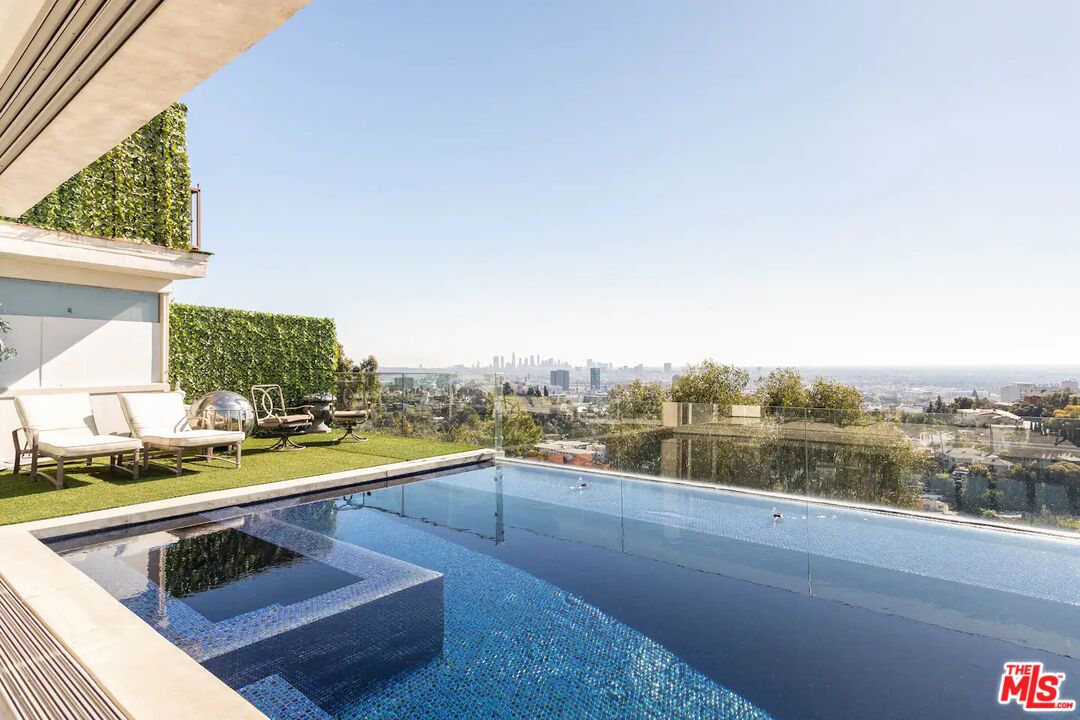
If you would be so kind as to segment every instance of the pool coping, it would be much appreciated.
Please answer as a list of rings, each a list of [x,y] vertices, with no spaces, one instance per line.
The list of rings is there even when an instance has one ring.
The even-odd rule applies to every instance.
[[[112,597],[104,589],[45,545],[42,540],[210,511],[216,509],[362,484],[369,489],[385,487],[424,473],[479,464],[494,458],[495,450],[481,449],[380,466],[180,497],[117,508],[0,527],[0,574],[19,600],[131,720],[163,720],[176,717],[176,710],[184,707],[184,715],[209,720],[267,720],[263,713]],[[0,695],[0,718],[15,716]]]
[[[501,464],[509,464],[581,474],[592,474],[601,476],[675,485],[795,503],[837,508],[957,526],[972,529],[1030,535],[1073,543],[1080,543],[1080,533],[1034,526],[1012,525],[984,520],[979,518],[952,516],[903,508],[869,504],[826,498],[790,494],[760,489],[627,472],[554,463],[499,455],[496,460]]]

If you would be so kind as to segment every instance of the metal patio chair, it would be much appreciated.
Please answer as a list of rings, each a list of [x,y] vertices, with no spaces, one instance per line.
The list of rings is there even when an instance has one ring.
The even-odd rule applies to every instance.
[[[256,428],[261,431],[278,437],[278,441],[267,451],[292,451],[305,449],[305,446],[296,443],[292,440],[293,436],[304,433],[314,422],[311,404],[286,408],[282,388],[278,385],[256,385],[251,388],[251,400],[256,413]]]
[[[344,434],[331,442],[338,445],[347,438],[351,438],[357,442],[367,441],[368,437],[356,435],[355,426],[362,425],[368,421],[373,412],[373,408],[365,409],[338,410],[332,404],[330,419],[332,424],[344,430]]]

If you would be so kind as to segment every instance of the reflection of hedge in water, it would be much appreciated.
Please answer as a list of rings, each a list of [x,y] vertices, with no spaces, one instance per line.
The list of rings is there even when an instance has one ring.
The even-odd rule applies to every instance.
[[[229,529],[219,532],[183,539],[179,542],[164,549],[166,578],[165,591],[174,597],[181,598],[219,586],[233,579],[296,560],[301,556],[289,550],[234,529]]]

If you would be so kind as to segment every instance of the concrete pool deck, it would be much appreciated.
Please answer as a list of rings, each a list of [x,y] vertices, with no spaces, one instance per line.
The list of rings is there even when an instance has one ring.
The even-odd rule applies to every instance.
[[[51,652],[39,646],[20,648],[17,643],[0,644],[0,718],[117,717],[104,711],[76,716],[26,708],[34,703],[34,692],[48,696],[58,678],[41,670],[56,665],[58,656],[74,663],[92,682],[88,693],[98,689],[123,716],[134,720],[175,718],[180,707],[185,717],[266,720],[261,712],[107,593],[100,586],[50,549],[42,540],[207,512],[215,509],[360,485],[366,490],[399,485],[420,474],[479,464],[494,458],[494,450],[476,450],[369,468],[174,498],[118,508],[0,527],[0,578],[10,591],[8,600],[20,611],[28,611],[27,624],[57,645]],[[37,688],[27,696],[25,687]]]

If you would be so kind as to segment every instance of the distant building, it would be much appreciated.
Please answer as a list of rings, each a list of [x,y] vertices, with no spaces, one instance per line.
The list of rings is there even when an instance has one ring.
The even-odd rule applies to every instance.
[[[1064,389],[1072,390],[1074,392],[1080,392],[1080,380],[1074,379],[1062,380],[1061,387]]]
[[[492,366],[495,370],[500,368],[500,359],[497,355],[492,357]]]
[[[671,373],[672,369],[672,363],[669,362],[665,362],[663,366],[664,372],[665,373]]]
[[[950,513],[951,511],[947,503],[941,494],[935,493],[922,493],[921,500],[922,510],[925,512]]]
[[[958,467],[968,467],[972,465],[981,465],[987,468],[992,474],[1000,474],[1007,473],[1013,465],[996,455],[988,454],[972,448],[959,447],[950,449],[943,454],[946,461],[946,470],[951,472]]]
[[[955,420],[958,425],[985,427],[997,425],[1019,426],[1023,420],[1020,416],[1001,409],[962,409],[957,411]]]
[[[559,387],[565,391],[569,390],[570,383],[569,378],[569,370],[550,370],[550,381],[551,385]]]
[[[547,461],[563,464],[582,466],[598,466],[603,467],[606,460],[606,445],[584,441],[562,440],[554,440],[536,444],[535,449],[542,453]]]
[[[1026,382],[1014,382],[1001,388],[1000,394],[1002,402],[1014,403],[1018,402],[1028,395],[1036,391],[1036,387],[1034,383]]]
[[[597,367],[590,367],[590,389],[594,390],[599,388],[601,383],[601,369]]]

